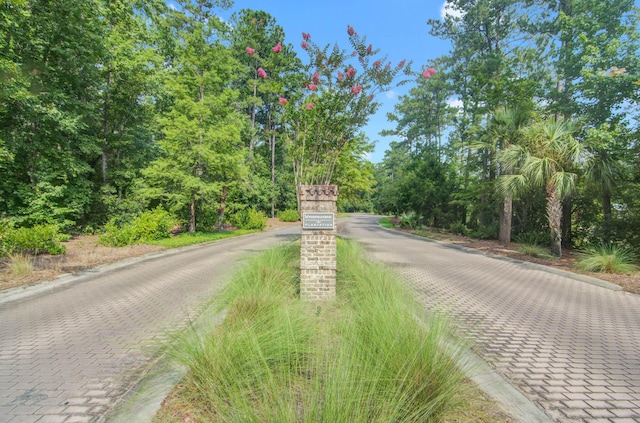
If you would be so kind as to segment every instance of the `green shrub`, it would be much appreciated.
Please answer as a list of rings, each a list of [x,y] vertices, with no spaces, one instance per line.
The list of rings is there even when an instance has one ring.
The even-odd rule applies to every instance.
[[[412,211],[413,212],[403,213],[400,219],[400,226],[403,228],[417,229],[420,225],[420,217],[416,213]]]
[[[9,219],[0,219],[0,257],[6,257],[11,253],[11,249],[8,241],[9,241],[10,234],[14,228],[14,224],[13,220]]]
[[[477,230],[473,231],[472,236],[476,238],[483,239],[497,239],[499,227],[497,223],[496,224],[484,225],[479,225]]]
[[[233,216],[232,221],[235,226],[240,229],[254,229],[261,230],[265,228],[267,224],[267,217],[264,213],[251,208],[239,211]]]
[[[118,226],[113,219],[105,226],[105,233],[99,237],[99,243],[103,245],[117,247],[136,244],[170,237],[170,232],[176,224],[175,218],[171,214],[158,206],[156,209],[143,212],[128,223]]]
[[[464,235],[468,235],[470,231],[469,230],[466,226],[465,224],[458,222],[451,224],[449,229],[451,233],[455,234]]]
[[[520,244],[540,246],[545,246],[549,244],[549,234],[547,233],[531,232],[527,232],[514,236],[514,241]]]
[[[293,209],[288,209],[283,211],[279,211],[276,216],[280,221],[285,222],[296,222],[300,220],[300,215],[298,211]]]
[[[17,254],[48,254],[57,255],[66,253],[66,247],[60,243],[66,241],[70,238],[68,235],[59,233],[57,226],[50,224],[36,225],[30,228],[24,227],[18,228],[14,228],[12,223],[5,220],[0,225],[0,256],[7,256]]]
[[[613,244],[604,244],[589,249],[584,253],[580,254],[580,257],[576,267],[582,270],[592,272],[619,273],[632,273],[638,271],[638,266],[633,263],[636,258],[630,248],[625,247]]]

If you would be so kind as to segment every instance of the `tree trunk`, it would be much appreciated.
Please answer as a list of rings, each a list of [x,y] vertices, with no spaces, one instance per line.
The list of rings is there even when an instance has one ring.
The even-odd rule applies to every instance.
[[[103,134],[104,138],[102,152],[102,164],[101,162],[102,180],[104,186],[108,184],[107,170],[108,166],[108,142],[109,128],[110,98],[109,94],[112,83],[112,71],[110,70],[107,75],[107,85],[105,95],[104,111],[103,120]]]
[[[254,101],[252,105],[251,114],[251,123],[252,123],[250,140],[249,145],[249,152],[250,156],[252,158],[255,141],[254,139],[255,135],[256,105],[255,99],[257,95],[257,68],[256,73],[254,77],[255,78],[254,83],[254,88],[253,93]]]
[[[611,193],[609,189],[603,188],[603,220],[603,234],[602,234],[604,242],[608,242],[611,240],[612,236],[613,223],[612,218],[612,212]]]
[[[196,199],[195,194],[192,193],[191,196],[190,211],[189,220],[189,224],[188,231],[193,234],[196,230],[195,210],[196,206]]]
[[[225,208],[227,194],[226,188],[223,188],[222,191],[220,201],[220,206],[218,210],[219,215],[218,218],[218,227],[221,231],[223,229]]]
[[[572,245],[572,207],[573,203],[571,193],[562,201],[562,240],[564,248],[570,248]]]
[[[499,241],[505,244],[509,244],[511,239],[512,215],[513,204],[513,200],[511,196],[508,196],[503,199],[499,212],[500,218]]]
[[[275,194],[276,196],[275,187],[275,143],[276,145],[275,127],[271,137],[271,185],[272,189],[271,208],[271,218],[275,218]]]
[[[551,250],[552,254],[558,257],[562,257],[562,238],[561,233],[562,211],[562,204],[558,196],[556,188],[553,184],[549,184],[546,189],[547,199],[547,216],[550,229],[551,243]]]

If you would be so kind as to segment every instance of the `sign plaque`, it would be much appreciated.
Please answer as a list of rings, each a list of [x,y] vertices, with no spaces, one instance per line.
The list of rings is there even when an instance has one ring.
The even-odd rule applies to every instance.
[[[334,229],[334,213],[303,213],[302,226],[303,229]]]

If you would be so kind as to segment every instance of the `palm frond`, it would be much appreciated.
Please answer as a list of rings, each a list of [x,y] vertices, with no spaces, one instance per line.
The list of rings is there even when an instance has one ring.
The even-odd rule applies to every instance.
[[[514,197],[523,194],[529,187],[529,182],[525,175],[520,174],[515,175],[503,175],[498,178],[496,184],[496,190],[501,197]]]

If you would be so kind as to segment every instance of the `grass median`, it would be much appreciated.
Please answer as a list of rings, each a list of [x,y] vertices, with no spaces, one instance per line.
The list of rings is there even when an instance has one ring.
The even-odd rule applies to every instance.
[[[301,302],[298,298],[299,284],[299,246],[294,244],[270,250],[254,258],[236,275],[211,308],[211,314],[225,310],[226,316],[220,325],[201,324],[182,333],[170,347],[171,356],[188,370],[185,378],[155,418],[155,422],[197,421],[212,422],[407,422],[452,421],[446,416],[467,415],[472,402],[462,370],[456,366],[464,347],[453,342],[448,321],[440,316],[426,315],[388,269],[366,261],[358,244],[341,240],[338,245],[338,299],[334,302],[320,305]]]

